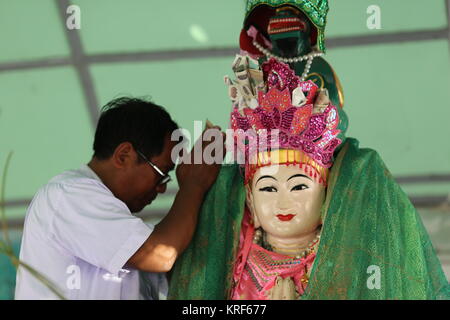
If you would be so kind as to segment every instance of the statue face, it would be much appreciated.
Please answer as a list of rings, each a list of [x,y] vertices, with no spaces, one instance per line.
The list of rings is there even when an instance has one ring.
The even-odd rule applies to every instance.
[[[311,25],[307,17],[298,10],[290,6],[284,6],[277,9],[275,15],[270,19],[267,32],[272,43],[274,53],[275,53],[284,57],[294,57],[309,52],[311,49],[311,43],[310,39],[311,33]]]
[[[312,179],[303,169],[296,165],[273,165],[260,168],[256,171],[250,186],[247,190],[247,204],[252,214],[255,226],[255,228],[261,227],[267,233],[275,237],[283,238],[287,238],[299,236],[313,232],[321,224],[321,209],[325,196],[325,187]]]

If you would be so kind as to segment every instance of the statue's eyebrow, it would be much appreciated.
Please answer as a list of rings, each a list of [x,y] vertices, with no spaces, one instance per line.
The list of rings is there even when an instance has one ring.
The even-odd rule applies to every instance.
[[[255,184],[256,187],[256,185],[261,179],[266,178],[270,178],[275,180],[276,181],[278,180],[274,177],[269,175],[263,175],[265,176],[261,176],[257,181]]]
[[[308,179],[312,181],[313,181],[311,178],[305,175],[301,174],[296,174],[287,179],[287,181],[288,181],[293,178],[298,177],[303,177]]]

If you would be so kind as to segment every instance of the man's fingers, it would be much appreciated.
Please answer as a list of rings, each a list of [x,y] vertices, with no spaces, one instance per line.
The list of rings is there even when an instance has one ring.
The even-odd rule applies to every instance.
[[[209,122],[208,118],[206,121],[205,130],[209,129],[213,127],[214,127],[214,126],[210,120]]]
[[[201,152],[201,163],[197,163],[199,164],[204,163],[204,149],[212,143],[217,143],[221,142],[220,146],[222,149],[222,159],[224,159],[226,154],[226,136],[225,132],[221,131],[221,127],[214,124],[211,128],[207,126],[200,137],[196,140],[190,152],[188,152],[188,157],[194,162],[194,154]],[[220,134],[210,132],[208,135],[207,132],[208,130],[217,130]],[[212,150],[212,154],[211,156],[215,157],[216,150]],[[183,152],[187,152],[187,150],[183,150]],[[196,157],[195,159],[197,162],[198,160]]]

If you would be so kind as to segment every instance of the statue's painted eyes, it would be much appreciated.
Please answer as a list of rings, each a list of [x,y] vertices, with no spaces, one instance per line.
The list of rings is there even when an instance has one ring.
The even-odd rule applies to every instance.
[[[290,190],[293,191],[299,191],[310,188],[306,185],[304,184],[300,184],[295,186]]]
[[[275,187],[269,186],[268,187],[264,187],[259,189],[259,191],[268,192],[277,192],[277,189]]]

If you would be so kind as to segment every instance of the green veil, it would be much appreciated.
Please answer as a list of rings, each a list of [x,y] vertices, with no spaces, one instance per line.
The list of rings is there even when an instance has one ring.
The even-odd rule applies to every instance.
[[[327,196],[323,207],[324,217],[321,240],[307,290],[301,299],[449,299],[450,288],[428,235],[418,214],[406,195],[395,181],[376,151],[359,147],[357,139],[348,138],[338,153],[330,174]],[[197,229],[190,245],[177,261],[171,275],[168,299],[228,299],[231,288],[233,270],[245,204],[245,189],[238,165],[224,165],[216,182],[206,197],[200,213]],[[373,286],[373,276],[378,276],[378,285]]]

